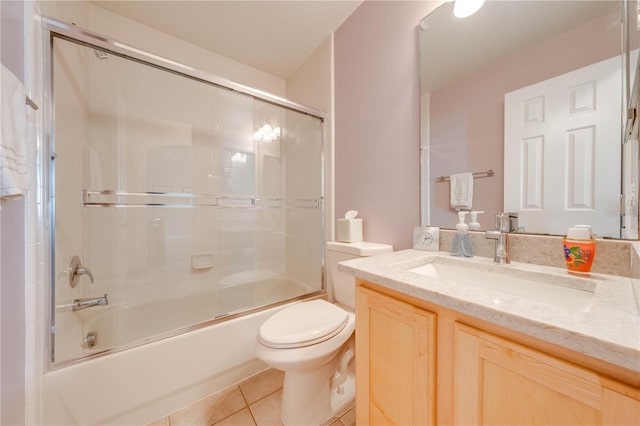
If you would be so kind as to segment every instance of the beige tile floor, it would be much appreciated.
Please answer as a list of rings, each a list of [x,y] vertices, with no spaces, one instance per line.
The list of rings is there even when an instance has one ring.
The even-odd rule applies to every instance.
[[[280,407],[282,395],[283,372],[273,369],[268,369],[236,385],[232,386],[154,422],[146,426],[271,426],[282,425],[280,418]],[[329,422],[327,426],[355,426],[355,407],[349,407]]]

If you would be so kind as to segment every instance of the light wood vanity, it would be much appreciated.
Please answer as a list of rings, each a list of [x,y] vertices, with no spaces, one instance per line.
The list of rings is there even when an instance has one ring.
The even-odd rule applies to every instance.
[[[357,386],[356,406],[358,425],[482,425],[486,424],[527,425],[640,425],[640,385],[637,373],[529,337],[381,287],[369,282],[359,280],[357,290],[356,362]]]
[[[358,425],[482,425],[486,424],[523,425],[640,425],[640,376],[639,372],[528,334],[455,310],[396,289],[383,277],[380,285],[371,279],[357,278],[356,372],[357,376],[356,408]]]

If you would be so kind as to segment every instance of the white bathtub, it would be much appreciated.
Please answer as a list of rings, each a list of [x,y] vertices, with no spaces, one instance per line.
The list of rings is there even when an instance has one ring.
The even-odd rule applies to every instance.
[[[101,424],[142,425],[175,411],[266,368],[254,355],[254,347],[259,326],[269,317],[286,305],[277,307],[239,317],[194,331],[83,362],[46,373],[43,377],[43,425],[78,425]]]
[[[124,346],[137,346],[144,343],[184,332],[226,315],[240,313],[312,293],[314,290],[299,281],[283,277],[278,277],[249,282],[222,283],[212,291],[195,293],[176,298],[153,301],[148,303],[131,305],[113,303],[109,306],[93,308],[85,310],[84,335],[90,332],[97,333],[96,346],[84,349],[85,356]]]

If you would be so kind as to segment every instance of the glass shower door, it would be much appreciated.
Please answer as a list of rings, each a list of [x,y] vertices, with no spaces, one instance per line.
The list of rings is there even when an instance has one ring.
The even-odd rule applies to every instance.
[[[53,290],[55,363],[162,338],[223,317],[321,291],[323,250],[322,219],[322,121],[317,118],[198,80],[65,39],[53,37],[54,138],[52,168],[55,285]],[[68,284],[69,261],[77,255],[83,267],[92,272],[93,284],[85,273],[74,287]]]

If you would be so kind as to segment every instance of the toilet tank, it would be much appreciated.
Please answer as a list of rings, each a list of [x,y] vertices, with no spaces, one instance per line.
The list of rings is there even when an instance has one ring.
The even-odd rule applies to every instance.
[[[346,243],[340,242],[326,242],[326,259],[328,275],[327,278],[327,290],[329,301],[348,307],[355,310],[355,278],[351,275],[338,271],[338,263],[347,260],[393,252],[393,245],[376,243],[368,242]]]

